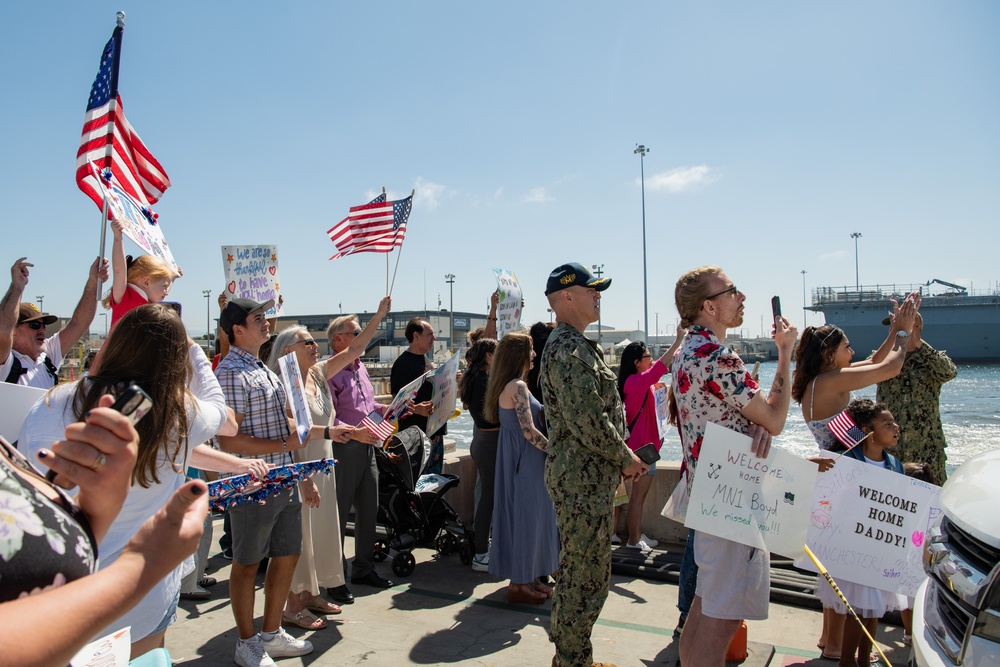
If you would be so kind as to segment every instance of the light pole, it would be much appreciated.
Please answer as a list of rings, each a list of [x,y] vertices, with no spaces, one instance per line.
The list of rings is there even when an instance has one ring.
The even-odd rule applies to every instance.
[[[206,299],[206,341],[210,343],[212,339],[211,330],[210,303],[210,298],[213,290],[203,290],[203,295]]]
[[[645,337],[648,341],[648,300],[647,277],[646,246],[646,228],[645,213],[644,190],[644,157],[651,149],[641,144],[637,144],[633,154],[640,154],[641,180],[642,206],[642,234],[643,256],[643,283],[644,305],[644,331]]]
[[[807,317],[806,302],[806,279],[805,277],[807,272],[804,268],[801,272],[802,276],[803,294],[803,332],[807,325],[806,319]]]
[[[104,317],[105,323],[105,338],[107,338],[108,334],[108,316],[106,312],[100,312],[102,313],[98,313],[103,317]]]
[[[450,294],[449,335],[449,348],[454,347],[454,324],[453,301],[453,287],[456,275],[450,273],[445,275],[445,281],[449,284]]]
[[[554,312],[552,308],[547,308],[547,310],[550,316],[550,324],[553,320],[553,312]]]
[[[44,295],[38,295],[37,297],[36,295],[36,300],[39,305],[39,310],[44,313],[43,303]]]
[[[659,314],[657,311],[655,314],[655,342],[658,346],[660,342],[659,339],[660,331],[659,333],[658,318]]]
[[[850,235],[855,241],[856,268],[856,290],[860,293],[859,269],[858,256],[858,239],[863,235],[859,232],[855,232]]]
[[[598,332],[598,342],[600,347],[602,341],[602,324],[601,326],[602,318],[601,313],[601,309],[599,306],[598,313],[599,311]],[[592,268],[594,272],[598,279],[600,279],[603,273],[603,264],[592,264]]]

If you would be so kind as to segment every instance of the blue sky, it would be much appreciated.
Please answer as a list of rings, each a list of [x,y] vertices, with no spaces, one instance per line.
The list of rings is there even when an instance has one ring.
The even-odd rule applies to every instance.
[[[172,292],[194,334],[205,331],[205,289],[222,290],[221,244],[277,243],[288,314],[373,310],[385,289],[385,256],[360,255],[329,262],[335,248],[324,232],[384,185],[392,196],[417,191],[393,296],[396,309],[449,306],[445,273],[455,273],[454,306],[460,310],[483,310],[494,285],[491,266],[513,269],[526,292],[525,321],[548,319],[542,290],[549,270],[565,261],[602,264],[614,283],[603,299],[604,323],[632,329],[643,319],[639,142],[651,148],[645,160],[650,330],[671,331],[676,319],[672,293],[677,276],[698,264],[719,263],[748,295],[745,334],[758,334],[773,293],[801,328],[803,268],[807,288],[855,283],[854,232],[858,232],[861,283],[919,283],[935,277],[980,288],[996,287],[1000,200],[1000,5],[994,2],[849,2],[419,3],[198,3],[91,2],[5,3],[0,11],[6,145],[0,164],[5,191],[0,210],[7,237],[0,260],[6,268],[23,254],[36,264],[26,296],[43,295],[46,311],[70,314],[99,241],[100,211],[75,187],[74,163],[87,97],[118,8],[127,13],[120,88],[128,118],[165,167],[174,184],[155,209],[184,275]]]

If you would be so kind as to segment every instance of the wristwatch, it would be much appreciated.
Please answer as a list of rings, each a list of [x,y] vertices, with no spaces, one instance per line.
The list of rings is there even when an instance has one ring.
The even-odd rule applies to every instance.
[[[899,330],[901,331],[897,331],[896,336],[904,339],[909,337],[909,333],[905,331]]]

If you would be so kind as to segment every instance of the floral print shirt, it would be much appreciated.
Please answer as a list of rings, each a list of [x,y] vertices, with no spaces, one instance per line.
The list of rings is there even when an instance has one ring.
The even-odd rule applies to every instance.
[[[75,505],[60,493],[69,510],[50,500],[14,470],[6,459],[0,456],[0,603],[52,589],[88,575],[96,570],[97,546],[86,519]],[[26,469],[31,465],[14,450],[6,450],[14,464]]]
[[[687,470],[689,484],[693,478],[707,422],[713,422],[743,434],[749,433],[750,421],[741,413],[760,389],[736,353],[723,345],[709,329],[694,324],[689,330],[671,365],[671,378],[672,390],[678,413],[678,427],[684,455],[682,471]]]

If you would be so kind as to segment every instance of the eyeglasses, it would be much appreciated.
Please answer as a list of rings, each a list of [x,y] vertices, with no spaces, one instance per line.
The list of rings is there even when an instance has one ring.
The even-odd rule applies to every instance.
[[[641,358],[644,359],[651,358],[651,354],[649,353],[643,354]]]
[[[735,284],[730,287],[726,289],[712,295],[706,297],[706,300],[711,300],[731,292],[734,294],[740,292]]]
[[[39,330],[45,327],[45,325],[42,321],[34,320],[36,321],[22,322],[18,324],[27,326],[33,330]]]
[[[306,340],[301,340],[296,342],[295,344],[301,344],[312,347],[313,346],[318,346],[318,344],[316,340],[312,339],[304,339]]]

